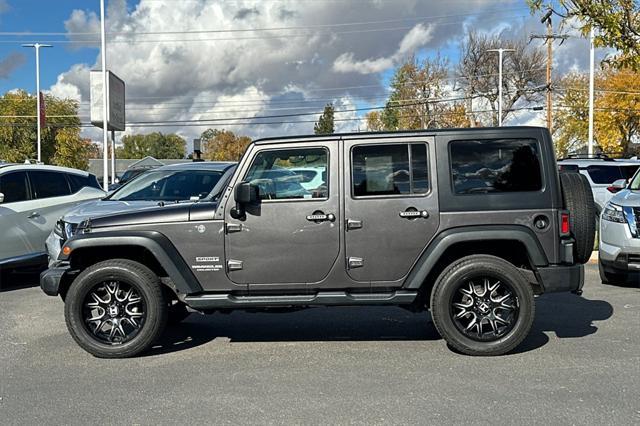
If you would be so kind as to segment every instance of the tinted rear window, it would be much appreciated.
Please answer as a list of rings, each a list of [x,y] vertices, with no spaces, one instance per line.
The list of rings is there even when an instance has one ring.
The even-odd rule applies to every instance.
[[[4,194],[4,199],[3,203],[17,202],[27,200],[29,199],[28,190],[25,172],[12,172],[0,176],[0,192]]]
[[[539,146],[535,139],[495,139],[493,140],[469,140],[451,141],[450,146],[450,159],[454,194],[466,194],[535,191],[542,190]]]
[[[73,194],[77,192],[84,187],[91,187],[100,189],[100,186],[95,175],[91,175],[85,176],[74,174],[68,174],[67,176],[69,180],[69,184],[71,185],[71,190]]]
[[[599,184],[610,184],[619,179],[630,179],[635,173],[639,166],[628,166],[606,165],[591,165],[586,168],[587,172],[594,183]]]
[[[48,171],[30,171],[29,176],[34,197],[39,199],[44,198],[63,196],[72,194],[71,192],[64,173]]]

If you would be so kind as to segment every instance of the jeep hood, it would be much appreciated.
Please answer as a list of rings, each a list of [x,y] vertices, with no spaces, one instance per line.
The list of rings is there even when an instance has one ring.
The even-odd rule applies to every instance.
[[[63,220],[69,223],[77,224],[89,218],[134,211],[158,207],[158,201],[123,201],[97,200],[82,203],[70,210],[64,215]]]
[[[122,212],[99,216],[92,216],[85,219],[89,221],[89,227],[94,228],[161,223],[182,222],[186,222],[192,220],[213,219],[217,206],[217,202],[181,203],[175,203],[160,205],[156,202],[152,207],[145,207]]]

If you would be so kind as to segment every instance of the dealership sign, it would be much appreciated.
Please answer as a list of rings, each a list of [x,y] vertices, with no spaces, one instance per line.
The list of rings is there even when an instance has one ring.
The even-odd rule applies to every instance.
[[[108,130],[112,130],[121,131],[125,130],[125,82],[111,72],[107,70],[107,100],[108,104],[107,113],[107,118]],[[90,99],[91,107],[90,112],[92,125],[103,128],[103,84],[102,71],[93,69],[90,73]]]

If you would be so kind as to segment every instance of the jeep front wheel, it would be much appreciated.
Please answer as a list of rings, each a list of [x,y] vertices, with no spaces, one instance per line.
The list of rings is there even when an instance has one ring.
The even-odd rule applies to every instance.
[[[521,273],[510,263],[498,257],[485,255],[473,255],[461,259],[448,266],[441,274],[437,280],[431,295],[431,312],[435,327],[448,344],[460,352],[470,355],[502,355],[514,349],[528,334],[533,322],[535,306],[532,288]]]
[[[155,274],[144,265],[128,260],[118,259],[101,262],[91,266],[78,275],[70,287],[65,300],[65,317],[68,329],[76,342],[84,349],[95,356],[105,358],[121,358],[134,356],[148,349],[163,332],[167,319],[167,307],[160,282]]]

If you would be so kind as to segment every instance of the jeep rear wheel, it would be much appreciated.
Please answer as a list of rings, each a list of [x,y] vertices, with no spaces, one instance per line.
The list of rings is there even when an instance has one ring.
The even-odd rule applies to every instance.
[[[431,296],[431,311],[433,320],[437,330],[450,346],[464,354],[473,355],[501,355],[514,349],[528,335],[533,321],[535,307],[533,293],[531,287],[517,268],[501,258],[485,255],[473,255],[458,260],[445,269],[437,280]]]
[[[95,356],[105,358],[121,358],[134,356],[148,349],[163,332],[167,319],[167,306],[159,280],[153,272],[143,265],[129,260],[118,259],[100,262],[84,270],[74,281],[70,287],[65,300],[65,317],[68,329],[76,342],[84,349]]]

